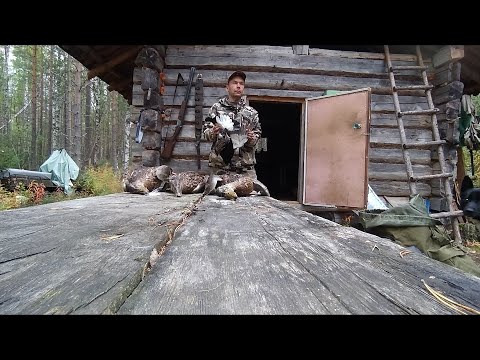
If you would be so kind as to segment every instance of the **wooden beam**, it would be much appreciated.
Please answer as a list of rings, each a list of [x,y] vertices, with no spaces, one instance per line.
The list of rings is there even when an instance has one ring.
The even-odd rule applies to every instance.
[[[104,61],[104,59],[96,53],[96,52],[91,46],[85,45],[79,45],[78,48],[87,53],[87,56],[91,56],[97,63],[100,63]]]
[[[88,71],[88,78],[89,80],[95,77],[103,74],[116,66],[137,55],[137,54],[144,45],[139,45],[141,46],[136,46],[123,53],[118,56],[99,66]]]
[[[434,54],[432,58],[433,66],[436,68],[449,63],[461,60],[464,56],[464,45],[447,45],[439,50],[436,54]]]
[[[133,83],[133,80],[130,78],[126,78],[128,79],[119,80],[111,83],[107,88],[108,91],[113,91],[115,90],[119,92],[124,89],[128,86]]]

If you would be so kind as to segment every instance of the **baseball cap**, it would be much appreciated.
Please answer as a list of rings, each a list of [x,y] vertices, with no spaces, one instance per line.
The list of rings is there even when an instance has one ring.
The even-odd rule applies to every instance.
[[[231,81],[231,79],[237,76],[242,78],[245,82],[246,76],[246,74],[244,72],[240,71],[236,71],[232,73],[229,77],[227,83]]]

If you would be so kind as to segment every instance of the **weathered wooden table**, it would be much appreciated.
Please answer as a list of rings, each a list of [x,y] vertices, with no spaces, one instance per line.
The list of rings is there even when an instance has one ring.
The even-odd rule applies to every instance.
[[[75,200],[0,212],[0,314],[459,314],[455,310],[439,302],[426,286],[461,304],[480,311],[480,278],[417,253],[400,256],[401,247],[391,241],[348,227],[342,226],[272,198],[262,197],[239,198],[236,202],[214,196],[186,195],[179,198],[170,193],[160,193],[157,197],[123,193]]]

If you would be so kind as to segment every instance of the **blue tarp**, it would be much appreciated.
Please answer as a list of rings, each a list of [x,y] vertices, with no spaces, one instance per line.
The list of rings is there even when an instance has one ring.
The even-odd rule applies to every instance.
[[[79,172],[79,168],[72,158],[68,154],[64,148],[60,150],[54,150],[50,157],[40,166],[40,171],[44,172],[48,172],[52,174],[51,181],[56,185],[60,187],[64,188],[64,192],[68,195],[74,191],[73,186],[71,180],[76,180],[78,176]]]

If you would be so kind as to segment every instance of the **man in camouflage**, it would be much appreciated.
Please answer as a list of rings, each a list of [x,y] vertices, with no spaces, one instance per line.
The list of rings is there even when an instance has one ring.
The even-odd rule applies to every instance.
[[[254,108],[246,105],[246,99],[244,93],[246,74],[240,71],[236,71],[230,75],[227,82],[226,89],[228,94],[219,99],[219,101],[213,104],[203,124],[203,132],[204,136],[208,141],[212,141],[212,145],[209,157],[209,165],[212,173],[216,173],[220,170],[231,171],[244,174],[256,179],[256,172],[254,167],[256,163],[255,154],[255,147],[262,134],[258,113]],[[224,115],[228,116],[233,122],[233,130],[228,130],[219,125],[218,120]]]

